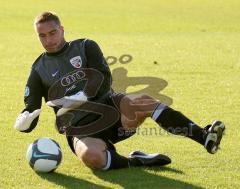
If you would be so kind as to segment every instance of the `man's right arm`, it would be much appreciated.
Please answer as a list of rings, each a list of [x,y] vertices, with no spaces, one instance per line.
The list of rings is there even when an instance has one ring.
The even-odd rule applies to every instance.
[[[16,122],[14,126],[15,129],[22,132],[30,132],[36,127],[38,120],[39,117],[42,100],[43,92],[43,88],[41,80],[39,74],[32,68],[31,72],[26,85],[24,97],[25,108],[22,112],[17,118]]]

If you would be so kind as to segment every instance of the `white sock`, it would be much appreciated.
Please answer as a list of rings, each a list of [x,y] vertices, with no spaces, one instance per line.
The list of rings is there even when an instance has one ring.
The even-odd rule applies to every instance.
[[[107,160],[106,165],[101,169],[104,170],[108,170],[111,164],[111,155],[109,151],[107,149],[106,152],[107,156]]]
[[[152,114],[151,117],[155,122],[157,119],[163,111],[164,110],[168,107],[164,104],[160,103],[156,108]]]

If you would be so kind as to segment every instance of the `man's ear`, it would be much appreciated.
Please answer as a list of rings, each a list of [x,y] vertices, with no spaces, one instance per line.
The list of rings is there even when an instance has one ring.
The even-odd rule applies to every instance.
[[[64,34],[64,27],[62,26],[60,26],[60,28],[63,32]]]

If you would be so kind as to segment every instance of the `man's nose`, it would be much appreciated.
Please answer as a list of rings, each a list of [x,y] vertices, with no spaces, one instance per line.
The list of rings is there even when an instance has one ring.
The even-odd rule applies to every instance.
[[[47,36],[46,38],[46,42],[48,45],[52,43],[52,39],[51,36]]]

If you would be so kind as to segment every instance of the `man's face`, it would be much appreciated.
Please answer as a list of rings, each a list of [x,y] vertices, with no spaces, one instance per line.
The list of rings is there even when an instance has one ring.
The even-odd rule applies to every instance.
[[[35,26],[35,29],[37,33],[42,45],[45,49],[48,52],[53,53],[58,51],[62,48],[64,43],[65,43],[64,35],[64,31],[63,27],[57,24],[53,21],[47,21],[49,22],[39,23]]]

